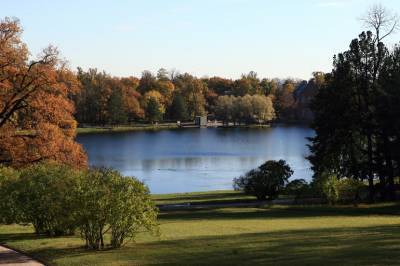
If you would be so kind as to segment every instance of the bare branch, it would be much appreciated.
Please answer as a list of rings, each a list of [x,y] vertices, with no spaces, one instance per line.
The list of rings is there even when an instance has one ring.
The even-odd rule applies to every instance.
[[[378,4],[373,6],[369,9],[365,15],[360,18],[364,25],[375,32],[375,41],[379,43],[385,38],[390,35],[395,33],[400,29],[399,20],[399,16],[395,13],[387,9],[380,4]]]

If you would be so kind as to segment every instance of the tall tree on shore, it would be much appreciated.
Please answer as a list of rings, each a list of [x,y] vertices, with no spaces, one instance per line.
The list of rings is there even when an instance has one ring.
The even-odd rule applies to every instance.
[[[327,76],[327,81],[316,97],[312,107],[315,113],[315,120],[313,126],[317,135],[311,139],[312,143],[311,148],[312,153],[310,157],[316,176],[329,172],[342,176],[368,180],[371,200],[377,190],[373,180],[378,176],[380,181],[379,192],[393,196],[394,181],[393,180],[395,172],[391,150],[388,146],[390,142],[396,139],[393,134],[388,134],[387,128],[381,123],[388,124],[388,120],[396,124],[394,117],[386,117],[381,110],[385,110],[389,113],[394,110],[387,110],[382,104],[393,89],[387,84],[392,84],[393,80],[384,75],[394,71],[392,61],[388,59],[389,53],[382,40],[397,29],[397,17],[392,15],[381,6],[373,6],[363,20],[375,31],[362,32],[359,37],[351,42],[349,50],[336,56],[334,60],[334,69],[331,74]],[[392,59],[396,59],[394,51]]]

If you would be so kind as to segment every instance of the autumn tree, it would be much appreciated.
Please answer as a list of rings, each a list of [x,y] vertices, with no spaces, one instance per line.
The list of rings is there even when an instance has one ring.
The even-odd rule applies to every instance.
[[[79,84],[74,75],[59,58],[58,50],[51,46],[43,50],[36,60],[30,60],[28,48],[21,40],[22,29],[17,19],[4,18],[0,23],[0,162],[18,167],[31,163],[47,160],[61,162],[76,167],[82,167],[86,165],[87,159],[82,147],[74,141],[77,124],[73,116],[74,106],[69,97],[79,91]]]
[[[284,82],[284,83],[281,88],[277,91],[276,95],[275,104],[275,108],[277,112],[280,119],[292,119],[294,118],[293,111],[295,100],[293,93],[294,93],[296,86],[295,82],[289,79]]]
[[[194,118],[195,116],[202,115],[206,114],[205,106],[206,102],[204,96],[207,90],[207,86],[203,81],[192,76],[186,73],[181,75],[180,75],[175,78],[175,85],[177,89],[185,99],[187,106],[188,114],[190,118]]]

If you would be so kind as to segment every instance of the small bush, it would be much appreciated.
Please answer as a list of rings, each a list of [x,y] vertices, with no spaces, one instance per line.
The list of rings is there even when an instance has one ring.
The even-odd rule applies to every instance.
[[[284,160],[276,161],[271,160],[266,162],[262,165],[256,169],[250,171],[243,176],[234,179],[234,190],[243,190],[247,194],[251,195],[256,196],[258,200],[266,200],[264,199],[272,200],[276,198],[283,189],[289,178],[293,173],[291,169]]]
[[[313,194],[310,186],[304,179],[295,179],[288,183],[285,188],[285,192],[287,195],[291,195],[294,196],[295,200],[296,200],[310,196]]]
[[[124,177],[118,172],[111,169],[102,168],[89,170],[83,180],[79,200],[81,203],[81,210],[79,213],[79,223],[82,237],[85,239],[87,248],[94,249],[99,249],[104,248],[104,234],[111,231],[111,240],[110,245],[114,248],[120,247],[126,239],[133,238],[139,230],[145,230],[155,232],[157,228],[156,220],[157,216],[157,211],[146,186],[141,182],[131,177]]]
[[[333,205],[336,204],[339,199],[339,181],[336,175],[327,175],[323,178],[322,185],[322,190],[328,202]]]
[[[361,194],[365,187],[364,183],[361,181],[354,179],[342,178],[344,179],[339,180],[338,184],[339,200],[344,203],[351,202],[357,205],[358,203],[361,199]]]

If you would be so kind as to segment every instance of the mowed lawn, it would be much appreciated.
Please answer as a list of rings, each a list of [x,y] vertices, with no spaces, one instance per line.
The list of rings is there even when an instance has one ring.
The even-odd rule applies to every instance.
[[[130,243],[118,250],[88,251],[83,248],[83,242],[79,236],[51,238],[34,236],[31,226],[4,225],[0,227],[0,242],[29,253],[53,265],[145,265],[158,264],[181,265],[398,265],[400,261],[400,205],[392,203],[370,205],[329,207],[325,206],[281,206],[257,208],[229,208],[194,210],[185,210],[161,212],[159,218],[161,233],[159,237],[141,233],[135,243]],[[184,197],[190,201],[192,196],[199,200],[204,197],[213,202],[217,198],[221,199],[221,193],[217,193],[214,199],[210,193],[203,194],[163,196],[156,196],[159,203],[163,201],[174,202],[174,197],[178,198],[177,202],[181,202]],[[229,198],[233,196],[230,192],[223,193]]]

